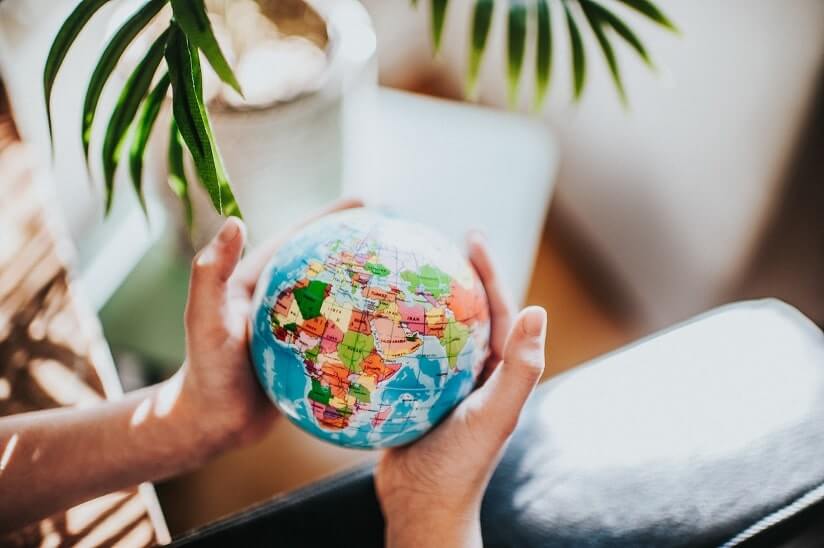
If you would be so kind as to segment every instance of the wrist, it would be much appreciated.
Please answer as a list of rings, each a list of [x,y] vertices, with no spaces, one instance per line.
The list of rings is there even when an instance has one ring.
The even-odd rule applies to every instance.
[[[161,414],[166,416],[167,421],[172,425],[173,434],[185,445],[185,453],[191,455],[195,460],[194,464],[199,464],[225,450],[230,444],[230,436],[219,427],[220,423],[214,424],[207,419],[210,415],[209,411],[200,399],[196,397],[196,392],[186,387],[186,379],[182,370],[159,385],[157,399]],[[162,413],[163,407],[167,407],[166,413]]]
[[[420,501],[420,503],[412,502],[403,506],[397,506],[390,509],[385,508],[384,513],[386,524],[386,543],[389,548],[403,548],[417,546],[441,546],[449,548],[482,547],[480,520],[480,510],[475,508],[459,509],[440,506],[437,501],[426,502]]]

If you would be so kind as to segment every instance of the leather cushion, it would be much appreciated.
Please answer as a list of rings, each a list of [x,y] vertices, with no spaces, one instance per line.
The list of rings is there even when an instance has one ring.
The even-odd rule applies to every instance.
[[[721,308],[556,378],[541,389],[490,486],[484,505],[484,522],[498,525],[484,529],[489,546],[712,546],[746,539],[745,530],[816,489],[824,480],[824,335],[796,310],[776,301],[760,301]]]

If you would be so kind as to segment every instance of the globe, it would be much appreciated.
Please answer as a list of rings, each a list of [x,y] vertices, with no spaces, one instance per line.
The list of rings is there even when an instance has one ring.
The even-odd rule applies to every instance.
[[[403,445],[420,437],[437,424],[472,390],[487,354],[490,326],[486,295],[477,274],[459,249],[429,227],[365,209],[355,209],[326,216],[301,230],[276,252],[258,281],[252,314],[251,349],[255,370],[266,393],[286,417],[302,429],[322,439],[343,446],[367,449]]]

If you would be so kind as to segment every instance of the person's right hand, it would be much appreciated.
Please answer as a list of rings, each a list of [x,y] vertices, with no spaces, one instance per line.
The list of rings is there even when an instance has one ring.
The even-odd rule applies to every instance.
[[[481,386],[471,394],[434,430],[410,445],[387,450],[379,462],[375,476],[376,491],[387,523],[387,544],[392,547],[421,546],[481,546],[480,510],[483,494],[508,440],[516,426],[522,409],[543,371],[547,319],[545,309],[538,307],[525,308],[515,319],[481,237],[470,237],[470,257],[485,287],[489,299],[492,327],[489,358],[481,375]]]

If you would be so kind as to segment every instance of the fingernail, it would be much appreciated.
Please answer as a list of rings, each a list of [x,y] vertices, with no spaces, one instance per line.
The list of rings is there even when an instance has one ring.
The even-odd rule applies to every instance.
[[[234,240],[240,233],[241,228],[239,219],[230,216],[224,223],[219,232],[218,237],[218,241],[222,243],[228,243]]]
[[[471,228],[466,235],[470,241],[482,242],[481,243],[488,241],[487,240],[485,233],[479,229],[475,228]]]
[[[547,321],[547,312],[543,307],[537,306],[530,306],[524,310],[524,330],[529,336],[536,337],[543,335]]]

